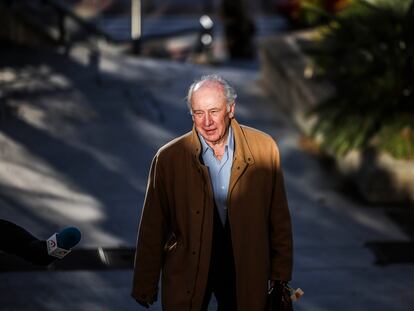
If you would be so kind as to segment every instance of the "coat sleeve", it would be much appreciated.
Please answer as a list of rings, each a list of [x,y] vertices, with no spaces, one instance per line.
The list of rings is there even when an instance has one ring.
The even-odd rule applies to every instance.
[[[285,190],[283,174],[280,162],[280,155],[276,144],[274,144],[273,154],[274,170],[274,179],[272,200],[270,212],[270,231],[271,265],[271,280],[278,280],[289,281],[292,277],[293,255],[293,244],[291,218],[288,206],[288,203]]]
[[[132,295],[135,299],[148,302],[156,300],[158,289],[158,283],[164,255],[163,249],[167,232],[167,216],[166,214],[167,206],[162,176],[162,171],[158,155],[153,158],[149,175],[147,189],[139,227],[135,257],[133,278]]]

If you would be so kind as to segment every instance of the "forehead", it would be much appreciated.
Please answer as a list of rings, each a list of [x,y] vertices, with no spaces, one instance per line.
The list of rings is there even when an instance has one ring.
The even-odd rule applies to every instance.
[[[193,92],[191,100],[193,109],[209,109],[214,108],[221,107],[226,104],[226,100],[224,87],[218,82],[214,81],[203,81],[196,85]]]

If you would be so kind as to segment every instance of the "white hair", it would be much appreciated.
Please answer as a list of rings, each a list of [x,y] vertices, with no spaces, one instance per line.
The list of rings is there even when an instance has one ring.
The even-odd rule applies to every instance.
[[[189,88],[187,96],[187,104],[191,114],[192,112],[191,100],[192,98],[193,92],[199,88],[204,82],[209,81],[217,82],[218,83],[223,87],[226,100],[227,111],[230,111],[231,104],[235,103],[235,98],[236,100],[237,96],[235,89],[224,79],[220,76],[215,74],[210,74],[212,75],[205,75],[203,76],[199,79],[193,82]]]

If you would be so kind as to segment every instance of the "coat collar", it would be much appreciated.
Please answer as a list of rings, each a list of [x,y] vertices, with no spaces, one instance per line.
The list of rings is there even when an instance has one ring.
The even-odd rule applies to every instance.
[[[232,127],[234,138],[234,151],[233,166],[242,166],[251,165],[254,163],[254,159],[250,149],[249,145],[242,128],[239,124],[235,119],[231,119],[230,126]],[[193,149],[192,151],[194,159],[198,162],[199,157],[202,151],[202,146],[196,130],[194,125],[193,128],[191,137]]]

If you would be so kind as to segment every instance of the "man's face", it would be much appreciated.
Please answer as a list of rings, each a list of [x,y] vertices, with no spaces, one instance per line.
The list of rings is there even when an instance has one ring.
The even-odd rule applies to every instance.
[[[234,102],[230,107],[230,111],[227,111],[226,99],[224,93],[224,89],[219,83],[210,81],[205,81],[200,87],[196,88],[192,95],[191,101],[192,105],[192,116],[196,129],[209,145],[211,146],[223,141],[226,138],[227,130],[230,120],[234,114]]]

